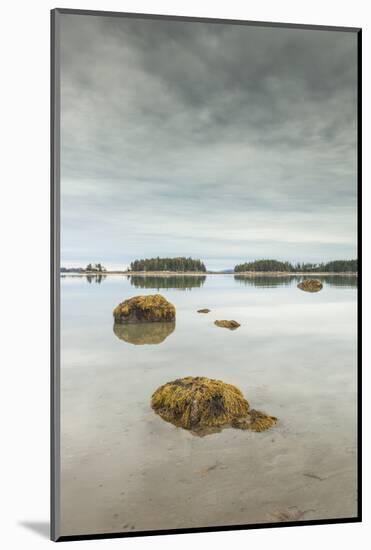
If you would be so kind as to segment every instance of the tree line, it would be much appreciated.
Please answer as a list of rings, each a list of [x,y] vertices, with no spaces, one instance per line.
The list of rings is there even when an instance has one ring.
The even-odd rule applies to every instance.
[[[286,261],[282,261],[271,259],[263,259],[239,264],[234,267],[234,273],[249,272],[278,272],[291,273],[310,272],[357,273],[358,269],[358,263],[357,259],[347,260],[338,260],[322,263],[312,263],[304,262],[293,263]],[[128,271],[138,272],[170,271],[175,272],[196,272],[207,273],[206,267],[202,260],[183,257],[167,258],[162,258],[158,257],[154,258],[135,260],[130,263],[130,267]],[[84,268],[69,268],[61,267],[61,273],[67,273],[71,272],[104,274],[107,270],[101,263],[89,264]]]
[[[93,264],[89,263],[85,268],[77,267],[79,268],[69,268],[61,267],[60,269],[61,273],[82,273],[89,272],[98,273],[102,273],[106,272],[106,268],[100,263]]]
[[[130,263],[130,271],[163,271],[186,272],[206,272],[206,268],[202,260],[183,257],[169,258],[157,258],[135,260]]]
[[[257,261],[243,263],[235,266],[234,271],[237,272],[249,271],[266,272],[278,271],[283,272],[288,272],[293,271],[293,266],[289,262],[285,262],[269,259],[265,259],[263,260],[255,260]]]
[[[106,271],[106,269],[101,263],[97,263],[93,265],[90,263],[86,266],[85,271],[92,272],[96,272],[100,273]]]
[[[356,259],[350,260],[338,260],[325,263],[293,263],[267,259],[263,259],[236,265],[234,269],[236,273],[249,271],[256,272],[326,272],[342,273],[343,272],[350,272],[354,273],[358,271],[358,262]]]

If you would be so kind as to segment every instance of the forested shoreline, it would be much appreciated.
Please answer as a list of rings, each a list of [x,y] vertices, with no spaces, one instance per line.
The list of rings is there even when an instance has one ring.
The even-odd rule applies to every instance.
[[[160,271],[183,272],[206,272],[206,268],[204,263],[201,260],[183,257],[167,258],[161,258],[157,257],[155,258],[135,260],[130,263],[130,271],[137,272],[145,272],[149,271],[154,272]]]
[[[183,257],[165,258],[155,257],[157,258],[141,259],[132,261],[128,269],[111,271],[106,269],[101,263],[89,264],[84,268],[71,268],[61,267],[60,272],[64,274],[72,273],[89,274],[126,273],[172,273],[177,274],[216,273],[285,273],[289,274],[312,273],[342,273],[357,274],[358,270],[358,263],[357,259],[347,260],[337,260],[324,263],[313,263],[303,262],[294,263],[272,259],[264,259],[241,263],[229,270],[219,271],[212,271],[207,269],[203,261],[189,257]]]
[[[346,272],[357,273],[358,269],[358,260],[338,260],[325,263],[299,263],[293,264],[289,262],[284,262],[271,259],[263,259],[236,265],[234,269],[234,273],[249,272],[273,272],[296,273],[306,273],[311,272],[316,273],[348,273]]]

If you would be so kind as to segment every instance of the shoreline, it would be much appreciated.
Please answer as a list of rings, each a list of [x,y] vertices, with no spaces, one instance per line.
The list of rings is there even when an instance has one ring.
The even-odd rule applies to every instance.
[[[312,277],[319,276],[332,276],[336,275],[347,276],[358,276],[358,272],[234,272],[233,275],[252,276],[260,276],[264,275],[275,276],[314,276]]]
[[[335,275],[358,277],[358,272],[259,272],[255,271],[226,273],[220,272],[187,272],[153,271],[142,272],[120,271],[106,271],[104,272],[60,272],[60,276],[91,276],[102,277],[110,275],[133,276],[143,276],[141,277],[152,276],[166,277],[173,276],[196,276],[221,275],[227,275],[251,277],[260,276],[280,277],[295,276],[337,276]]]

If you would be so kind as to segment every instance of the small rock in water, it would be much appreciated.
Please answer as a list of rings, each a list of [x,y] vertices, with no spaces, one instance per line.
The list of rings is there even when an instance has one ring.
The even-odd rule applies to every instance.
[[[320,291],[323,287],[322,283],[318,280],[310,279],[306,279],[297,285],[298,288],[305,291],[310,292],[316,292]]]
[[[232,427],[259,432],[265,431],[277,423],[277,418],[272,416],[267,415],[261,412],[254,409],[250,409],[249,414],[245,417],[237,418],[233,419],[231,423]]]
[[[213,323],[219,327],[226,328],[227,328],[231,330],[234,330],[241,326],[240,325],[240,324],[234,320],[217,320]]]
[[[205,314],[210,312],[210,309],[204,308],[205,309],[200,309],[196,311],[199,313],[205,313]]]

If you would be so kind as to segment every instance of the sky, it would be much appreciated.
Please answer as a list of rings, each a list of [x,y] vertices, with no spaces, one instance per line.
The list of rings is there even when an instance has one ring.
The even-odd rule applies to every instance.
[[[83,266],[90,262],[100,262],[108,268],[125,268],[134,258],[188,256],[203,260],[209,269],[228,269],[241,262],[264,258],[312,262],[357,258],[357,204],[356,127],[357,105],[357,41],[355,33],[176,21],[133,19],[63,14],[61,22],[61,266]]]

